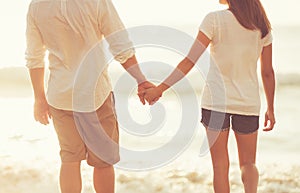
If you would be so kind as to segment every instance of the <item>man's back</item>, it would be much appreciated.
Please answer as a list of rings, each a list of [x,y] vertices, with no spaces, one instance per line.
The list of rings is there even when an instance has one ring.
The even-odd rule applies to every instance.
[[[81,111],[86,108],[87,111],[94,110],[100,106],[111,90],[111,85],[107,74],[105,52],[100,53],[103,48],[99,43],[104,35],[106,37],[113,33],[125,29],[115,9],[110,0],[33,0],[30,6],[28,14],[27,39],[28,39],[27,50],[27,67],[32,68],[44,67],[44,57],[45,49],[49,50],[49,62],[50,76],[48,84],[48,91],[47,95],[49,104],[57,108],[67,110],[74,110],[74,101],[72,101],[74,92],[81,93],[86,93],[87,96],[94,96],[95,104],[93,107],[82,107],[83,109],[76,109]],[[102,90],[94,95],[94,90],[86,91],[88,89],[82,87],[86,84],[85,80],[90,78],[89,75],[84,76],[82,80],[78,81],[77,88],[73,88],[77,72],[80,66],[101,67],[101,75],[98,81],[96,90]],[[132,45],[126,34],[122,36],[121,41],[109,41],[110,48],[115,56],[121,52],[133,46]],[[133,55],[132,49],[127,55]],[[96,85],[89,85],[94,88]]]
[[[98,1],[92,0],[78,2],[78,0],[58,1],[60,0],[34,0],[31,4],[28,17],[31,17],[40,32],[43,39],[43,43],[49,50],[51,67],[56,67],[56,65],[63,65],[67,68],[71,68],[77,66],[84,53],[100,40],[102,35],[98,27]]]

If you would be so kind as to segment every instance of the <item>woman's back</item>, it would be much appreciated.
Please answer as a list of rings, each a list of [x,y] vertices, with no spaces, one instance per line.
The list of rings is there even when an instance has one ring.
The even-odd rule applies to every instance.
[[[257,74],[257,62],[263,47],[271,43],[272,41],[272,37],[270,33],[262,39],[260,30],[249,30],[242,26],[231,11],[227,10],[223,10],[210,13],[206,16],[201,25],[200,29],[207,37],[211,39],[211,64],[209,73],[207,79],[207,86],[203,92],[202,107],[218,111],[239,114],[258,115],[260,110],[260,101]],[[213,101],[223,101],[219,104]],[[221,99],[222,95],[225,99]]]

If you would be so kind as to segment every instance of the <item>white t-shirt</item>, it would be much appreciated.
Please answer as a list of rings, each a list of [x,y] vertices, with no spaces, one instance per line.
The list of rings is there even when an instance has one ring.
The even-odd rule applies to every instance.
[[[202,32],[211,40],[210,51],[211,57],[209,71],[206,78],[206,85],[203,92],[202,101],[202,108],[217,111],[235,114],[248,115],[259,115],[260,109],[259,85],[257,75],[257,62],[261,54],[263,47],[272,43],[272,36],[271,32],[262,39],[260,30],[249,30],[245,28],[240,24],[231,11],[227,10],[223,10],[221,11],[211,12],[205,17],[199,29]]]

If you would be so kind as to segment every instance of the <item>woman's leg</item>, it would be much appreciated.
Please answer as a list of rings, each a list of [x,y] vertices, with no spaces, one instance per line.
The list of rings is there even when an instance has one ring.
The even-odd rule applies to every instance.
[[[210,147],[210,150],[212,161],[214,173],[214,178],[213,182],[214,188],[215,193],[229,193],[230,191],[229,178],[228,179],[229,169],[229,160],[227,144],[228,144],[228,140],[229,130],[223,131],[215,131],[207,129],[207,135]]]
[[[257,130],[256,132],[249,134],[238,134],[236,131],[235,134],[238,148],[239,156],[239,160],[241,172],[241,175],[244,186],[245,193],[256,193],[257,191],[258,182],[259,174],[255,164],[256,160],[257,135]]]

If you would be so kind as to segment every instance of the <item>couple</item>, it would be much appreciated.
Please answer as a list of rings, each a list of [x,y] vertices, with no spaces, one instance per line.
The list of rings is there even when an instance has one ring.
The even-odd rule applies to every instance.
[[[79,89],[75,90],[74,85],[74,80],[83,60],[93,66],[102,66],[108,62],[95,52],[91,59],[87,58],[92,47],[104,37],[107,41],[114,57],[137,81],[140,100],[144,105],[146,100],[149,104],[153,104],[162,96],[163,92],[182,78],[191,70],[206,48],[210,45],[211,62],[202,99],[202,122],[206,129],[209,142],[214,174],[213,185],[215,193],[230,193],[230,185],[228,177],[229,169],[229,161],[227,147],[228,136],[230,127],[234,131],[238,148],[241,173],[245,193],[253,193],[257,192],[259,174],[255,164],[260,106],[259,87],[257,75],[257,62],[260,57],[261,64],[261,74],[267,102],[267,110],[265,114],[264,131],[269,131],[273,129],[275,123],[274,112],[274,103],[275,81],[272,63],[272,44],[271,25],[259,0],[220,0],[220,3],[228,5],[228,9],[209,13],[201,23],[198,35],[187,56],[181,61],[173,72],[160,84],[156,86],[146,80],[139,67],[132,44],[126,32],[117,38],[110,38],[111,34],[125,29],[111,0],[32,0],[29,9],[27,19],[27,46],[26,57],[35,96],[34,113],[35,120],[43,124],[48,124],[51,117],[61,146],[60,188],[62,193],[80,193],[82,188],[81,181],[80,164],[82,160],[87,159],[88,164],[95,168],[93,177],[95,192],[100,193],[114,193],[114,173],[113,164],[119,161],[118,153],[110,163],[101,160],[90,150],[80,136],[74,116],[75,111],[73,97],[74,91],[93,96],[93,108],[89,109],[97,114],[98,119],[107,135],[117,144],[119,139],[118,124],[115,114],[113,94],[107,71],[107,66],[101,70],[93,93],[85,93],[84,86],[90,83],[88,73],[84,82],[77,82]],[[49,66],[50,74],[48,83],[47,98],[44,89],[44,56],[47,49],[49,53]],[[84,123],[81,129],[86,129]]]

